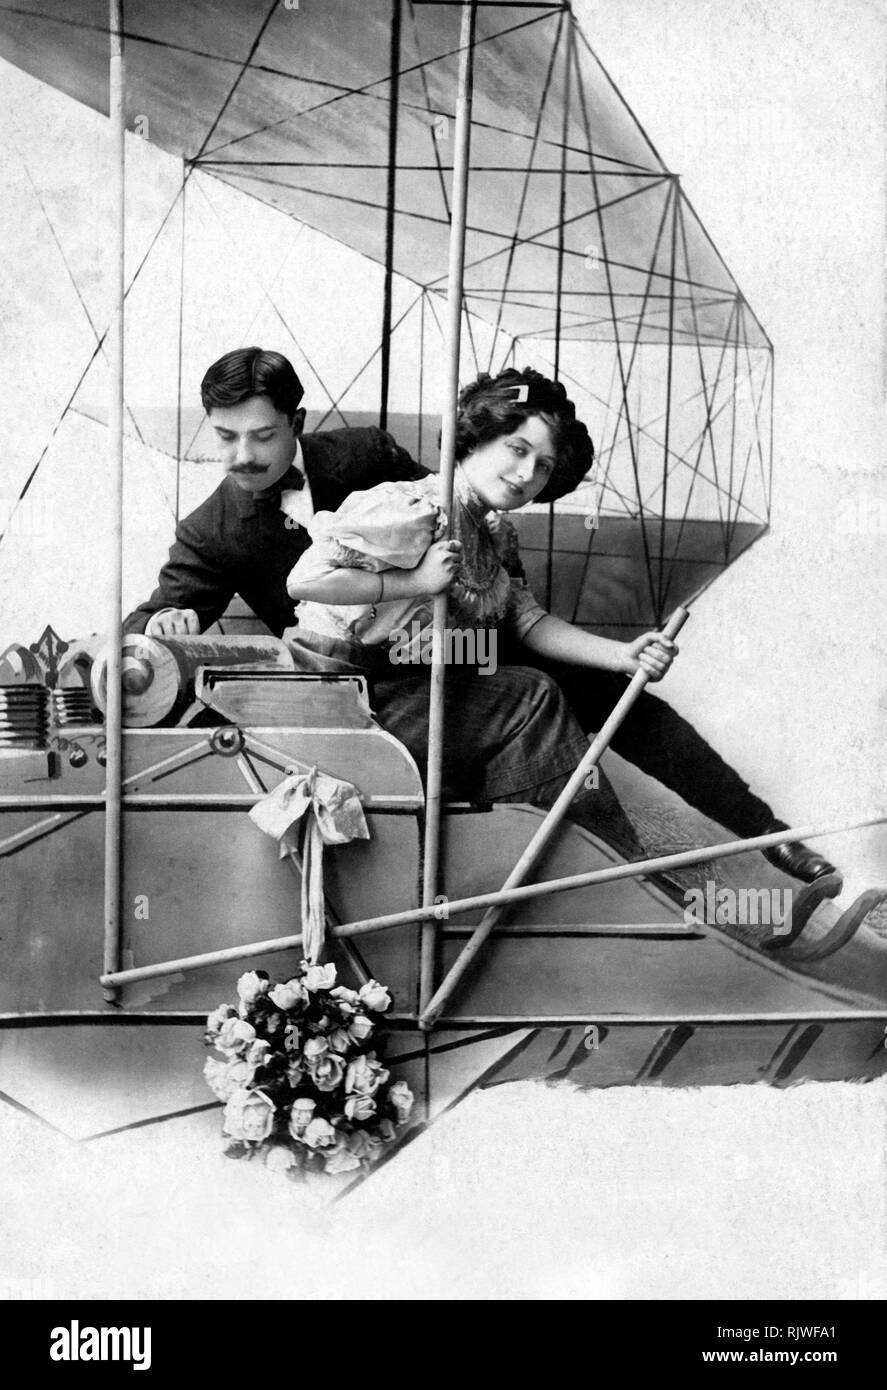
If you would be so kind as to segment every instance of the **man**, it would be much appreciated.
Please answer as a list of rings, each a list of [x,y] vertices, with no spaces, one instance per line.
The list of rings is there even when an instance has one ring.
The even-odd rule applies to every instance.
[[[251,347],[228,353],[208,369],[201,386],[201,399],[219,443],[226,476],[212,495],[177,526],[176,538],[153,595],[125,619],[124,630],[154,636],[196,634],[215,623],[237,592],[277,637],[293,623],[293,605],[286,592],[286,577],[311,540],[306,528],[316,510],[336,510],[348,494],[387,481],[424,478],[428,472],[379,429],[348,429],[304,435],[303,389],[290,363],[280,354]],[[582,738],[569,716],[570,708],[586,732],[599,728],[624,688],[622,680],[595,671],[593,683],[579,670],[539,659],[539,684],[518,666],[501,665],[495,679],[454,669],[448,682],[445,777],[464,796],[466,778],[491,799],[526,799],[549,805],[581,753]],[[682,795],[688,802],[743,837],[785,827],[696,731],[663,701],[644,692],[613,741],[613,749]],[[386,723],[385,682],[376,690],[379,720],[410,747],[419,762],[426,735],[427,686],[414,677],[414,703],[404,703],[402,682],[396,709]],[[802,845],[785,845],[769,852],[767,857],[785,872],[808,882],[834,870],[825,859]],[[627,822],[621,826],[627,843],[632,837]],[[622,819],[610,800],[611,820]]]
[[[229,352],[207,370],[201,388],[202,402],[217,438],[226,476],[209,498],[177,525],[175,542],[152,595],[125,619],[124,630],[153,636],[197,634],[215,623],[237,592],[276,636],[293,622],[293,605],[286,592],[287,574],[311,541],[305,527],[316,510],[336,510],[351,491],[367,489],[383,481],[422,478],[428,472],[379,429],[348,429],[303,435],[305,411],[299,407],[304,391],[290,362],[280,354],[252,347]]]

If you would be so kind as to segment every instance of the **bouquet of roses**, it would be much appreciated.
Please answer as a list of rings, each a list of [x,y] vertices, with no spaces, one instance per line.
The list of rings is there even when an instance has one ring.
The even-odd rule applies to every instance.
[[[392,1001],[387,989],[372,979],[358,991],[335,985],[336,966],[301,963],[300,974],[282,983],[272,983],[264,972],[247,972],[237,982],[239,1006],[222,1005],[208,1016],[206,1040],[225,1059],[208,1058],[203,1074],[216,1097],[225,1104],[223,1133],[231,1140],[225,1153],[234,1158],[262,1154],[268,1167],[298,1179],[307,1169],[338,1173],[370,1166],[409,1118],[414,1097],[404,1081],[390,1082],[390,1073],[378,1059],[374,1036]]]

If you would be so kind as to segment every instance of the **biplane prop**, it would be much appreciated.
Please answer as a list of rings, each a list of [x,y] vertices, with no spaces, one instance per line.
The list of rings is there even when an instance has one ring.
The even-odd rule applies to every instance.
[[[525,1077],[570,1078],[583,1085],[687,1084],[873,1077],[887,1066],[887,940],[866,922],[883,895],[873,890],[841,913],[837,875],[802,888],[763,861],[763,847],[883,820],[882,812],[738,843],[606,752],[607,741],[645,682],[636,677],[574,779],[577,787],[602,757],[650,856],[630,865],[602,840],[531,807],[441,804],[439,726],[445,667],[434,667],[428,777],[374,720],[365,682],[297,673],[287,647],[237,611],[200,639],[121,639],[123,454],[127,443],[164,447],[123,396],[124,323],[141,295],[149,302],[153,262],[178,248],[181,292],[171,348],[181,380],[189,314],[198,321],[229,297],[231,265],[200,253],[202,198],[313,229],[366,257],[378,279],[379,336],[362,368],[339,381],[313,367],[282,313],[297,366],[330,402],[313,425],[379,421],[427,464],[437,463],[432,409],[440,408],[442,489],[452,487],[454,401],[459,378],[526,360],[566,381],[598,445],[598,471],[567,501],[519,515],[531,583],[554,611],[607,635],[628,636],[667,622],[676,632],[687,604],[766,529],[769,514],[772,345],[682,191],[601,66],[567,5],[324,0],[323,6],[205,0],[174,7],[90,0],[38,0],[0,8],[0,56],[110,118],[115,160],[110,329],[100,328],[63,414],[75,409],[105,353],[111,369],[109,484],[118,536],[104,656],[93,641],[62,643],[51,631],[4,654],[0,682],[10,721],[0,757],[3,941],[0,1090],[79,1136],[210,1110],[200,1073],[201,1022],[248,967],[283,977],[302,952],[299,852],[280,853],[245,813],[294,772],[316,768],[359,787],[371,838],[325,850],[326,951],[344,979],[384,979],[396,997],[387,1053],[435,1115],[473,1088]],[[176,182],[153,239],[124,271],[124,152],[141,120]],[[648,877],[664,867],[714,899],[725,888],[749,910],[690,917]],[[178,479],[207,446],[206,426],[179,403],[174,454]],[[767,906],[778,898],[792,907],[774,923]],[[53,235],[50,199],[34,189]],[[33,486],[45,449],[17,495]]]

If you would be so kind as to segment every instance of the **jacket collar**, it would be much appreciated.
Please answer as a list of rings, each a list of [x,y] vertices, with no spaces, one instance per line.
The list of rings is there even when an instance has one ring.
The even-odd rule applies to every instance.
[[[320,432],[301,436],[300,440],[303,467],[310,487],[315,512],[321,510],[334,510],[340,505],[343,495],[352,489],[348,474],[346,455],[337,439],[337,432]]]

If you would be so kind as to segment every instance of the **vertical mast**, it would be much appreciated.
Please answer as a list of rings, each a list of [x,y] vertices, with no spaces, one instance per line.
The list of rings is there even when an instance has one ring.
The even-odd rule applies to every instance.
[[[385,271],[383,295],[383,315],[381,344],[380,428],[387,431],[390,375],[390,348],[393,290],[397,158],[402,0],[392,0],[389,65],[389,111]]]
[[[452,511],[456,413],[458,393],[466,214],[467,208],[476,5],[475,0],[463,0],[461,19],[459,76],[454,138],[452,204],[448,269],[447,346],[445,389],[442,413],[440,476],[440,499],[449,518]],[[423,906],[434,903],[438,883],[445,670],[444,637],[447,618],[447,596],[445,592],[434,597],[434,636],[430,691],[429,750],[427,774],[423,888]],[[435,922],[423,923],[420,980],[420,1006],[423,1011],[432,994],[436,931]]]
[[[109,487],[111,503],[109,583],[107,597],[107,626],[106,784],[104,876],[104,974],[119,969],[121,952],[122,756],[122,582],[124,309],[125,73],[123,47],[123,0],[109,0],[110,61],[109,78],[109,107],[112,159],[111,182],[111,225],[109,231],[109,265],[111,285],[109,439]],[[118,990],[106,991],[107,999],[116,999]]]
[[[562,124],[557,269],[556,290],[554,380],[560,380],[563,285],[567,196],[569,135],[570,130],[571,74],[574,57],[574,34],[572,13],[568,12],[565,39],[564,88],[564,104]],[[546,606],[550,609],[552,605],[555,509],[553,501],[548,509],[546,587]]]

